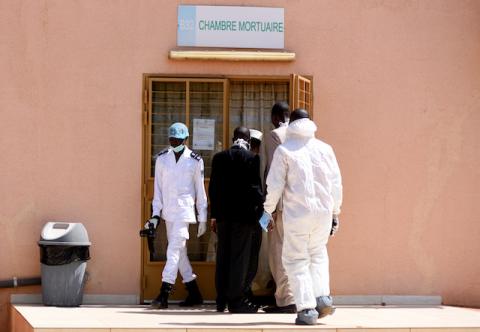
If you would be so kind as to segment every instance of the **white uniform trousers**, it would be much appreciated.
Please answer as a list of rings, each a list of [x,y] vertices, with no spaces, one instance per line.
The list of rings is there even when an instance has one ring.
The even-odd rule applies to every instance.
[[[282,260],[288,276],[288,280],[294,296],[297,311],[316,308],[316,297],[322,296],[326,296],[330,294],[329,280],[329,260],[326,245],[328,241],[330,234],[332,219],[331,214],[314,221],[298,220],[293,220],[289,222],[284,219],[284,242],[282,256]]]
[[[162,273],[162,281],[167,283],[174,284],[177,276],[177,272],[179,271],[182,277],[184,283],[192,281],[197,277],[193,272],[193,271],[187,255],[186,240],[189,239],[189,233],[188,231],[189,223],[181,222],[171,222],[165,221],[166,227],[168,244],[167,249],[167,260]]]

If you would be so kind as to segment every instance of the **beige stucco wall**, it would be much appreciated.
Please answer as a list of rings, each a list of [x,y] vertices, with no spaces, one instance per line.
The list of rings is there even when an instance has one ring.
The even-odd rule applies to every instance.
[[[177,62],[168,60],[167,52],[176,45],[176,1],[29,1],[0,1],[0,230],[0,279],[39,275],[37,241],[41,227],[47,220],[68,220],[84,222],[93,242],[88,293],[139,294],[140,264],[140,241],[138,236],[141,208],[141,93],[143,73],[202,74],[285,75],[293,72],[314,75],[315,120],[319,127],[318,136],[334,145],[344,177],[345,197],[340,234],[330,244],[333,294],[401,294],[442,295],[445,303],[480,306],[480,222],[480,196],[476,187],[480,182],[480,1],[215,1],[211,4],[259,5],[285,7],[286,47],[296,52],[297,60],[292,63]],[[5,321],[9,291],[0,289],[0,325]],[[209,1],[188,1],[205,5]]]

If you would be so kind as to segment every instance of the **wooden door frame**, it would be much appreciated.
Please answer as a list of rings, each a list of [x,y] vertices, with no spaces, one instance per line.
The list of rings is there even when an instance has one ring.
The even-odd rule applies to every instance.
[[[225,143],[228,142],[230,105],[230,81],[240,81],[285,82],[289,83],[289,104],[293,103],[294,94],[292,75],[276,75],[272,76],[264,75],[210,75],[188,74],[172,74],[144,73],[142,81],[142,163],[141,196],[141,214],[140,227],[143,227],[144,222],[149,216],[147,216],[147,182],[151,179],[146,177],[150,172],[150,163],[146,161],[146,157],[150,156],[151,146],[149,135],[151,136],[151,122],[152,112],[149,112],[151,105],[151,99],[149,95],[151,88],[150,84],[156,80],[166,82],[186,82],[186,96],[185,103],[188,104],[189,95],[188,92],[188,86],[189,82],[226,82],[224,87],[223,132],[224,147],[229,146]],[[141,240],[141,264],[140,268],[141,272],[140,285],[140,301],[144,302],[144,291],[146,287],[145,264],[164,265],[166,262],[150,262],[147,257],[146,252],[148,249],[146,241]],[[191,262],[192,266],[203,268],[214,263],[208,262]],[[309,75],[301,75],[311,81],[312,100],[311,113],[313,118],[313,77]],[[186,122],[189,122],[188,106],[186,112]]]

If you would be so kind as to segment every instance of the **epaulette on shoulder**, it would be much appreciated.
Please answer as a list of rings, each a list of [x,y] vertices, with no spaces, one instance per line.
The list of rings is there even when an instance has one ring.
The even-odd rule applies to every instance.
[[[170,150],[167,148],[163,150],[153,156],[154,161],[155,160],[160,156],[167,153]]]
[[[202,159],[200,155],[192,151],[190,155],[192,158],[198,161],[200,161]]]

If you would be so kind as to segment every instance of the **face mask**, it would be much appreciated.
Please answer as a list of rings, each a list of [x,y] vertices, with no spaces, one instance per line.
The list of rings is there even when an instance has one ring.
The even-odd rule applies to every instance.
[[[246,141],[245,140],[240,138],[235,141],[234,140],[233,146],[238,146],[246,150],[250,150],[250,144]]]
[[[185,146],[184,144],[180,144],[182,145],[178,145],[177,147],[171,147],[174,152],[177,153],[181,152],[184,148]]]

